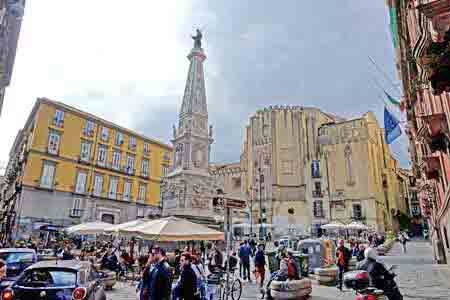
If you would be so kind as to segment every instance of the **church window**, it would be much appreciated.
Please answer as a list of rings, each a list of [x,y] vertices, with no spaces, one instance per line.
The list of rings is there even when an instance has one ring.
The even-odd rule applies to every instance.
[[[348,185],[352,185],[354,184],[352,160],[352,155],[351,146],[349,145],[348,144],[345,148],[344,154],[345,156],[346,171],[347,179],[347,183]]]

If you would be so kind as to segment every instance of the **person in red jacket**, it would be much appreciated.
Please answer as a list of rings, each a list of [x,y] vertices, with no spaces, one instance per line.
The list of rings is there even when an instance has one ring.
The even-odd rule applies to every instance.
[[[347,248],[344,246],[344,242],[342,239],[338,241],[338,247],[336,251],[336,264],[338,268],[338,275],[337,288],[342,291],[343,279],[343,274],[348,271],[348,268],[349,262],[351,258],[351,251]]]

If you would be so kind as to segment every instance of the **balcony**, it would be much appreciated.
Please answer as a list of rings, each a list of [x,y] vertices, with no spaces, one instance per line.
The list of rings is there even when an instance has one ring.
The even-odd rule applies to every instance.
[[[80,209],[70,209],[70,217],[75,218],[79,218],[81,217],[84,210]]]
[[[438,179],[440,176],[440,154],[436,153],[432,153],[434,154],[427,155],[423,157],[424,165],[424,170],[426,175],[429,180],[434,179]]]
[[[315,198],[321,198],[323,197],[323,193],[322,191],[314,190],[312,192],[312,196]]]

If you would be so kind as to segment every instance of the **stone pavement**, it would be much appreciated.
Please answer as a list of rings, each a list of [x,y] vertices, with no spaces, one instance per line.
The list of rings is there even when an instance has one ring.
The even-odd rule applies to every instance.
[[[387,266],[399,265],[395,272],[398,274],[397,281],[405,300],[450,300],[450,267],[447,265],[437,265],[433,263],[432,249],[429,243],[421,240],[416,241],[412,241],[407,244],[407,254],[402,253],[401,245],[397,243],[386,257],[380,258],[385,262]],[[332,287],[319,286],[314,284],[311,300],[354,300],[355,297],[351,291],[340,292],[336,288]],[[107,300],[115,300],[136,299],[135,287],[129,284],[119,283],[114,290],[107,293]],[[250,284],[245,282],[242,300],[253,300],[257,299],[259,292],[254,282]]]

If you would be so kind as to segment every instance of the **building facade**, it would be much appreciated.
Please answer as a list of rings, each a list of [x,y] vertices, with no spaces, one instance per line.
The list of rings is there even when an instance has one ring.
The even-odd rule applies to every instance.
[[[3,199],[4,203],[12,203],[16,214],[16,224],[19,228],[18,232],[25,232],[36,227],[42,223],[57,226],[66,226],[80,222],[99,220],[111,223],[119,223],[138,218],[161,215],[160,188],[161,177],[168,173],[171,162],[171,154],[172,148],[164,144],[62,103],[39,97],[24,127],[19,133],[10,154],[10,162],[6,174],[12,174],[9,183],[12,192]]]
[[[394,45],[397,56],[397,70],[402,81],[404,98],[408,123],[408,128],[407,132],[410,140],[410,150],[413,166],[413,173],[417,181],[416,187],[423,217],[427,220],[435,251],[435,257],[438,262],[445,263],[450,257],[450,236],[448,231],[450,227],[450,195],[449,191],[450,173],[449,151],[450,112],[450,2],[446,0],[414,0],[406,1],[392,0],[388,2],[393,27]]]
[[[196,41],[188,56],[190,62],[187,80],[179,116],[178,126],[173,126],[173,164],[171,172],[164,178],[162,187],[163,207],[163,216],[180,216],[196,222],[211,224],[217,223],[216,214],[213,207],[212,197],[220,187],[213,176],[209,173],[211,144],[213,143],[213,129],[208,124],[208,115],[203,62],[207,59],[201,46],[201,34],[197,34]]]
[[[244,187],[244,192],[251,203],[251,219],[254,224],[270,224],[273,236],[290,234],[297,235],[317,231],[320,225],[328,222],[328,204],[323,196],[324,176],[323,166],[320,161],[320,154],[318,140],[318,132],[321,125],[343,119],[321,112],[319,109],[295,106],[276,106],[259,110],[250,119],[249,124],[246,128],[243,149],[241,156],[241,166],[245,173],[242,183]]]
[[[324,187],[324,196],[327,200],[331,213],[329,217],[331,221],[338,221],[345,224],[354,221],[363,222],[373,230],[380,232],[385,232],[392,229],[398,232],[399,226],[396,218],[399,214],[400,210],[405,211],[405,204],[404,194],[400,194],[397,172],[398,168],[396,160],[392,157],[384,139],[384,130],[380,128],[376,119],[371,111],[359,118],[332,124],[323,125],[319,131],[319,136],[321,147],[320,153],[325,166],[327,186]]]
[[[2,111],[2,107],[5,95],[5,89],[10,83],[16,52],[22,20],[24,12],[25,0],[0,0],[0,116]]]

